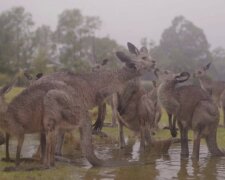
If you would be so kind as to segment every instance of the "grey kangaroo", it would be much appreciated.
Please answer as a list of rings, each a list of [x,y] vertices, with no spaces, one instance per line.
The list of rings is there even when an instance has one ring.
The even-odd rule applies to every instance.
[[[0,89],[0,128],[0,130],[2,125],[1,124],[4,123],[2,119],[4,118],[5,114],[6,110],[7,112],[8,105],[5,100],[5,94],[6,94],[11,90],[14,85],[15,85],[16,81],[13,82],[6,85]],[[5,142],[5,138],[3,134],[2,133],[1,131],[0,133],[0,145],[4,144]]]
[[[13,100],[9,105],[4,120],[5,124],[1,127],[9,134],[15,136],[18,140],[16,160],[16,165],[19,165],[20,159],[20,154],[24,138],[24,134],[40,132],[42,133],[41,144],[44,166],[49,167],[54,165],[54,160],[56,136],[60,130],[70,130],[79,127],[81,139],[81,145],[83,152],[90,163],[94,166],[108,165],[104,162],[96,157],[93,150],[91,124],[88,110],[99,104],[108,96],[118,91],[121,85],[132,79],[142,75],[144,72],[152,70],[155,65],[155,61],[148,59],[143,59],[135,57],[126,56],[123,52],[117,52],[116,55],[126,66],[118,70],[113,71],[105,70],[94,72],[78,74],[71,72],[58,72],[43,77],[36,81],[15,98]],[[5,155],[9,157],[7,150]]]
[[[167,113],[168,117],[169,127],[170,133],[172,137],[176,137],[177,136],[177,132],[176,123],[177,113],[174,113],[174,111],[178,111],[180,105],[179,103],[176,99],[171,97],[171,100],[175,101],[174,102],[174,107],[169,107],[166,109],[165,109]],[[158,79],[160,81],[158,86],[160,85],[161,81],[165,80],[162,78],[165,76],[160,76],[159,78],[158,73],[159,69],[157,67],[154,72],[155,75]],[[156,93],[157,95],[158,101],[160,100],[158,99],[163,97],[160,97],[159,98],[159,94],[155,91],[158,91],[159,86],[157,89],[153,89],[153,93]],[[163,72],[165,73],[166,74],[172,73],[167,70]],[[165,97],[162,98],[165,98],[166,99]],[[161,103],[157,103],[159,104]],[[157,119],[157,116],[156,117]]]
[[[223,111],[224,116],[225,114],[225,100],[224,98],[225,82],[221,81],[215,81],[210,78],[207,74],[207,71],[210,67],[211,63],[208,63],[208,64],[196,70],[193,76],[197,78],[199,81],[202,89],[203,89],[209,93],[218,106],[219,107],[221,107]],[[225,115],[224,117],[223,124],[225,128]]]
[[[114,98],[116,98],[114,101],[114,106],[116,110],[116,118],[118,122],[119,126],[119,140],[120,148],[124,148],[125,144],[123,129],[124,126],[135,132],[136,134],[140,134],[141,138],[141,144],[140,142],[141,151],[145,149],[145,146],[151,144],[151,132],[154,127],[155,123],[155,115],[156,103],[157,99],[149,92],[147,92],[141,84],[140,78],[135,78],[137,79],[131,80],[122,86],[121,85],[121,90],[114,94]],[[150,58],[149,54],[147,49],[143,47],[139,50],[132,44],[128,44],[129,51],[133,56],[137,58],[146,59]],[[104,119],[97,119],[101,122],[96,121],[96,127],[98,128],[103,123]]]
[[[160,102],[164,108],[168,110],[173,114],[177,114],[177,120],[180,131],[181,141],[181,155],[185,157],[189,155],[188,144],[188,130],[192,128],[194,135],[194,142],[193,149],[192,158],[199,159],[200,141],[203,136],[205,139],[210,153],[215,156],[221,156],[225,154],[218,148],[217,143],[216,137],[217,133],[217,128],[219,121],[219,112],[217,107],[208,93],[197,86],[189,85],[180,87],[176,87],[177,84],[186,81],[190,76],[190,74],[185,72],[176,74],[172,73],[168,73],[168,71],[161,71],[157,74],[159,74],[163,80],[158,89],[158,94]]]

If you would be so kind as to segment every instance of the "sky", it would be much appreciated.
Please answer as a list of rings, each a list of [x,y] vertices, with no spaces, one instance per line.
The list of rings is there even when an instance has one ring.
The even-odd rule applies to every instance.
[[[99,16],[102,21],[101,30],[97,31],[97,36],[108,36],[123,45],[128,41],[137,45],[144,36],[157,42],[159,42],[161,35],[164,29],[169,27],[172,21],[175,16],[182,15],[199,27],[203,29],[212,48],[220,46],[225,47],[225,0],[0,0],[0,12],[8,9],[14,6],[22,6],[33,15],[33,19],[37,26],[44,24],[50,25],[53,29],[56,27],[58,15],[65,9],[69,9],[76,8],[80,9],[83,15],[95,16]]]

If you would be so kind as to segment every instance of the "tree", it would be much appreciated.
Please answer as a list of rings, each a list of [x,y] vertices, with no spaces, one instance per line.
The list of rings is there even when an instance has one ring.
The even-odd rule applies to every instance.
[[[0,61],[1,65],[0,70],[1,73],[14,74],[20,72],[20,70],[24,68],[29,66],[30,61],[32,54],[33,49],[32,44],[32,34],[31,30],[34,24],[32,20],[32,17],[30,13],[26,12],[24,8],[22,7],[15,7],[7,11],[3,12],[0,16]]]
[[[42,72],[44,73],[50,71],[51,69],[50,67],[56,66],[54,65],[58,63],[58,62],[56,45],[53,39],[53,33],[50,27],[45,25],[42,26],[37,28],[34,34],[33,41],[34,50],[32,62],[31,67],[33,73],[37,73]]]
[[[165,29],[161,37],[160,44],[152,50],[154,55],[156,59],[160,60],[160,64],[162,64],[171,69],[177,71],[182,71],[184,70],[189,71],[193,71],[193,70],[197,64],[202,64],[211,61],[211,55],[209,49],[209,44],[203,31],[203,30],[194,25],[192,22],[186,19],[182,16],[178,16],[173,19],[172,24],[169,28]]]
[[[119,49],[123,50],[125,48],[119,45],[118,45],[116,41],[111,39],[108,37],[105,37],[101,38],[95,38],[93,39],[93,43],[91,44],[94,48],[90,59],[94,59],[95,64],[96,63],[98,63],[102,62],[103,59],[109,59],[109,61],[110,67],[115,68],[120,64],[117,59],[115,55],[115,52],[119,50]]]
[[[215,66],[218,76],[219,79],[225,81],[225,49],[222,47],[218,47],[212,50],[213,65]]]
[[[88,65],[87,64],[87,60],[91,51],[90,46],[85,48],[84,44],[87,43],[84,41],[89,41],[91,36],[93,36],[95,32],[100,26],[101,22],[99,18],[95,17],[83,16],[79,10],[77,9],[73,9],[71,10],[66,10],[59,15],[58,23],[55,35],[56,35],[56,40],[58,44],[60,52],[59,58],[61,63],[67,68],[77,69],[77,70],[83,66],[83,68]]]

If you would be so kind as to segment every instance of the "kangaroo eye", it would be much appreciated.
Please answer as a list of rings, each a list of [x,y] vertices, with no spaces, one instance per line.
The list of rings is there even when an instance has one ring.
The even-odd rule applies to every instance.
[[[147,60],[147,57],[142,57],[143,60]]]
[[[169,73],[166,69],[164,72],[165,74],[169,74]]]

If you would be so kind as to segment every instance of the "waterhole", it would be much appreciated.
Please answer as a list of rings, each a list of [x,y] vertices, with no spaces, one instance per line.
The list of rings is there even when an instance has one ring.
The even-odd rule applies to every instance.
[[[136,180],[151,179],[201,179],[208,180],[221,179],[225,179],[225,157],[211,157],[207,149],[206,145],[202,144],[200,148],[200,157],[199,161],[195,161],[190,158],[182,159],[180,156],[180,143],[172,144],[168,152],[166,153],[160,152],[160,149],[157,149],[158,147],[153,148],[153,150],[148,150],[143,154],[139,152],[139,146],[140,144],[138,140],[130,138],[126,143],[127,144],[125,148],[120,150],[117,143],[100,143],[95,145],[96,153],[99,158],[109,161],[112,160],[116,160],[127,163],[120,166],[119,162],[117,166],[108,168],[101,167],[101,168],[92,167],[85,159],[82,155],[79,150],[76,150],[74,154],[70,155],[65,155],[65,157],[73,159],[75,163],[56,162],[56,169],[60,172],[60,168],[65,167],[70,168],[66,175],[66,179],[93,179],[100,180],[98,179],[108,180],[112,179],[121,180],[132,179]],[[23,157],[30,157],[36,150],[39,143],[38,137],[28,136],[22,150]],[[11,141],[10,147],[11,151],[15,151],[15,141]],[[190,154],[192,151],[192,142],[189,142]],[[4,152],[4,146],[1,146],[0,151]],[[14,156],[15,152],[11,154]]]

